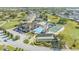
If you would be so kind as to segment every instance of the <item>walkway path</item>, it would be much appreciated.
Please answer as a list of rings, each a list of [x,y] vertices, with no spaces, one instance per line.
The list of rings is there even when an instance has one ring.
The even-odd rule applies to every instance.
[[[0,23],[0,27],[4,25],[7,21],[4,21],[1,25]]]
[[[8,30],[9,32],[15,35],[19,35],[20,37],[20,39],[16,41],[10,42],[9,41],[6,43],[4,44],[9,44],[14,46],[17,47],[22,48],[27,51],[27,50],[34,51],[52,51],[52,49],[46,47],[42,47],[30,45],[23,43],[23,41],[29,37],[27,34],[21,34],[12,30]]]
[[[4,40],[0,38],[0,44],[11,45],[15,47],[22,48],[26,51],[28,50],[31,51],[52,51],[52,49],[46,47],[42,47],[30,45],[24,43],[23,41],[29,37],[27,34],[21,34],[15,31],[12,30],[14,29],[8,29],[10,30],[6,30],[8,31],[14,35],[14,36],[19,35],[20,37],[20,39],[16,41],[9,40],[6,42],[4,42]],[[32,21],[35,19],[36,15],[34,14],[32,18]],[[5,24],[6,22],[5,23],[1,25],[1,26]]]

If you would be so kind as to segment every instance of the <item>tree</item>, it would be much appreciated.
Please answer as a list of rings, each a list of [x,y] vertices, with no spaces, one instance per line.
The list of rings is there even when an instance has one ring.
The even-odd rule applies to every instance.
[[[10,33],[10,38],[13,38],[13,34]]]
[[[64,18],[60,18],[59,22],[57,23],[62,24],[66,24],[67,23],[67,19]]]
[[[10,17],[14,19],[17,15],[16,13],[12,13],[11,15],[10,13]]]
[[[69,13],[67,11],[64,15],[68,17],[69,17]]]
[[[29,39],[29,43],[27,44],[33,44],[33,46],[36,41],[36,38],[37,34],[35,34]]]
[[[10,34],[11,33],[7,32],[7,36],[10,36]]]
[[[42,19],[45,21],[48,21],[48,16],[46,16]]]
[[[20,14],[23,16],[25,16],[25,13],[23,12]]]
[[[3,30],[3,33],[6,34],[7,34],[7,32],[4,28]]]
[[[16,35],[14,39],[13,40],[15,41],[21,38],[19,37],[21,36]]]
[[[54,12],[51,14],[54,16],[56,16],[56,13]]]

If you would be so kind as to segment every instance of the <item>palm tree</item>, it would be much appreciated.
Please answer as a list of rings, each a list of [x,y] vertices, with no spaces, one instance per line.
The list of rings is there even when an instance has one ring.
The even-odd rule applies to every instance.
[[[29,43],[27,44],[34,44],[36,42],[36,38],[37,34],[35,34],[29,39]]]

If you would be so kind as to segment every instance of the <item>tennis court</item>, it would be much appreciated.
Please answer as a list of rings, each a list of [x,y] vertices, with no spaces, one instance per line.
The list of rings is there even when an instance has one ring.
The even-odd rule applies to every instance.
[[[63,26],[61,25],[55,25],[57,26],[52,26],[54,27],[49,28],[49,32],[54,32],[55,33],[60,30]]]

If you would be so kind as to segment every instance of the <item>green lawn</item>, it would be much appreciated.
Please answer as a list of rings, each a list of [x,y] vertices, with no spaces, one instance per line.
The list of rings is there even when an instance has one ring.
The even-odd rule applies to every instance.
[[[16,48],[10,45],[8,45],[7,48],[9,51],[23,51],[23,49],[21,48]]]
[[[16,20],[8,22],[6,22],[2,27],[2,28],[7,29],[9,29],[15,27],[16,24],[17,26],[20,22]]]
[[[7,49],[10,51],[14,51],[15,49],[13,46],[9,45],[8,44]]]
[[[10,21],[6,21],[6,23],[2,26],[1,27],[5,29],[9,29],[13,28],[17,25],[20,24],[20,21],[24,20],[24,17],[21,17],[22,18],[9,19],[11,20],[7,19]]]
[[[79,29],[73,29],[69,32],[71,32],[71,36],[75,39],[79,39]]]
[[[58,23],[60,19],[60,17],[51,15],[48,15],[48,22],[53,23]]]
[[[0,45],[0,51],[4,50],[3,49],[3,45]]]
[[[69,21],[69,22],[66,27],[64,32],[65,32],[70,35],[73,39],[79,39],[79,29],[76,28],[76,26],[79,26],[75,21]]]
[[[0,21],[0,26],[3,22],[5,21]]]
[[[67,22],[67,23],[65,27],[64,31],[59,34],[59,38],[61,39],[66,43],[68,43],[66,44],[70,47],[72,47],[73,43],[74,44],[74,40],[78,41],[77,42],[76,44],[75,42],[76,46],[77,47],[74,47],[79,49],[79,28],[76,28],[76,26],[79,26],[75,21],[71,21]]]
[[[12,19],[8,18],[10,19],[6,19],[5,23],[6,22],[4,25],[0,26],[5,29],[9,29],[13,28],[21,22],[19,21],[25,20],[27,16],[28,15],[24,12],[20,12],[16,15],[18,16]],[[4,23],[0,21],[0,24]]]

